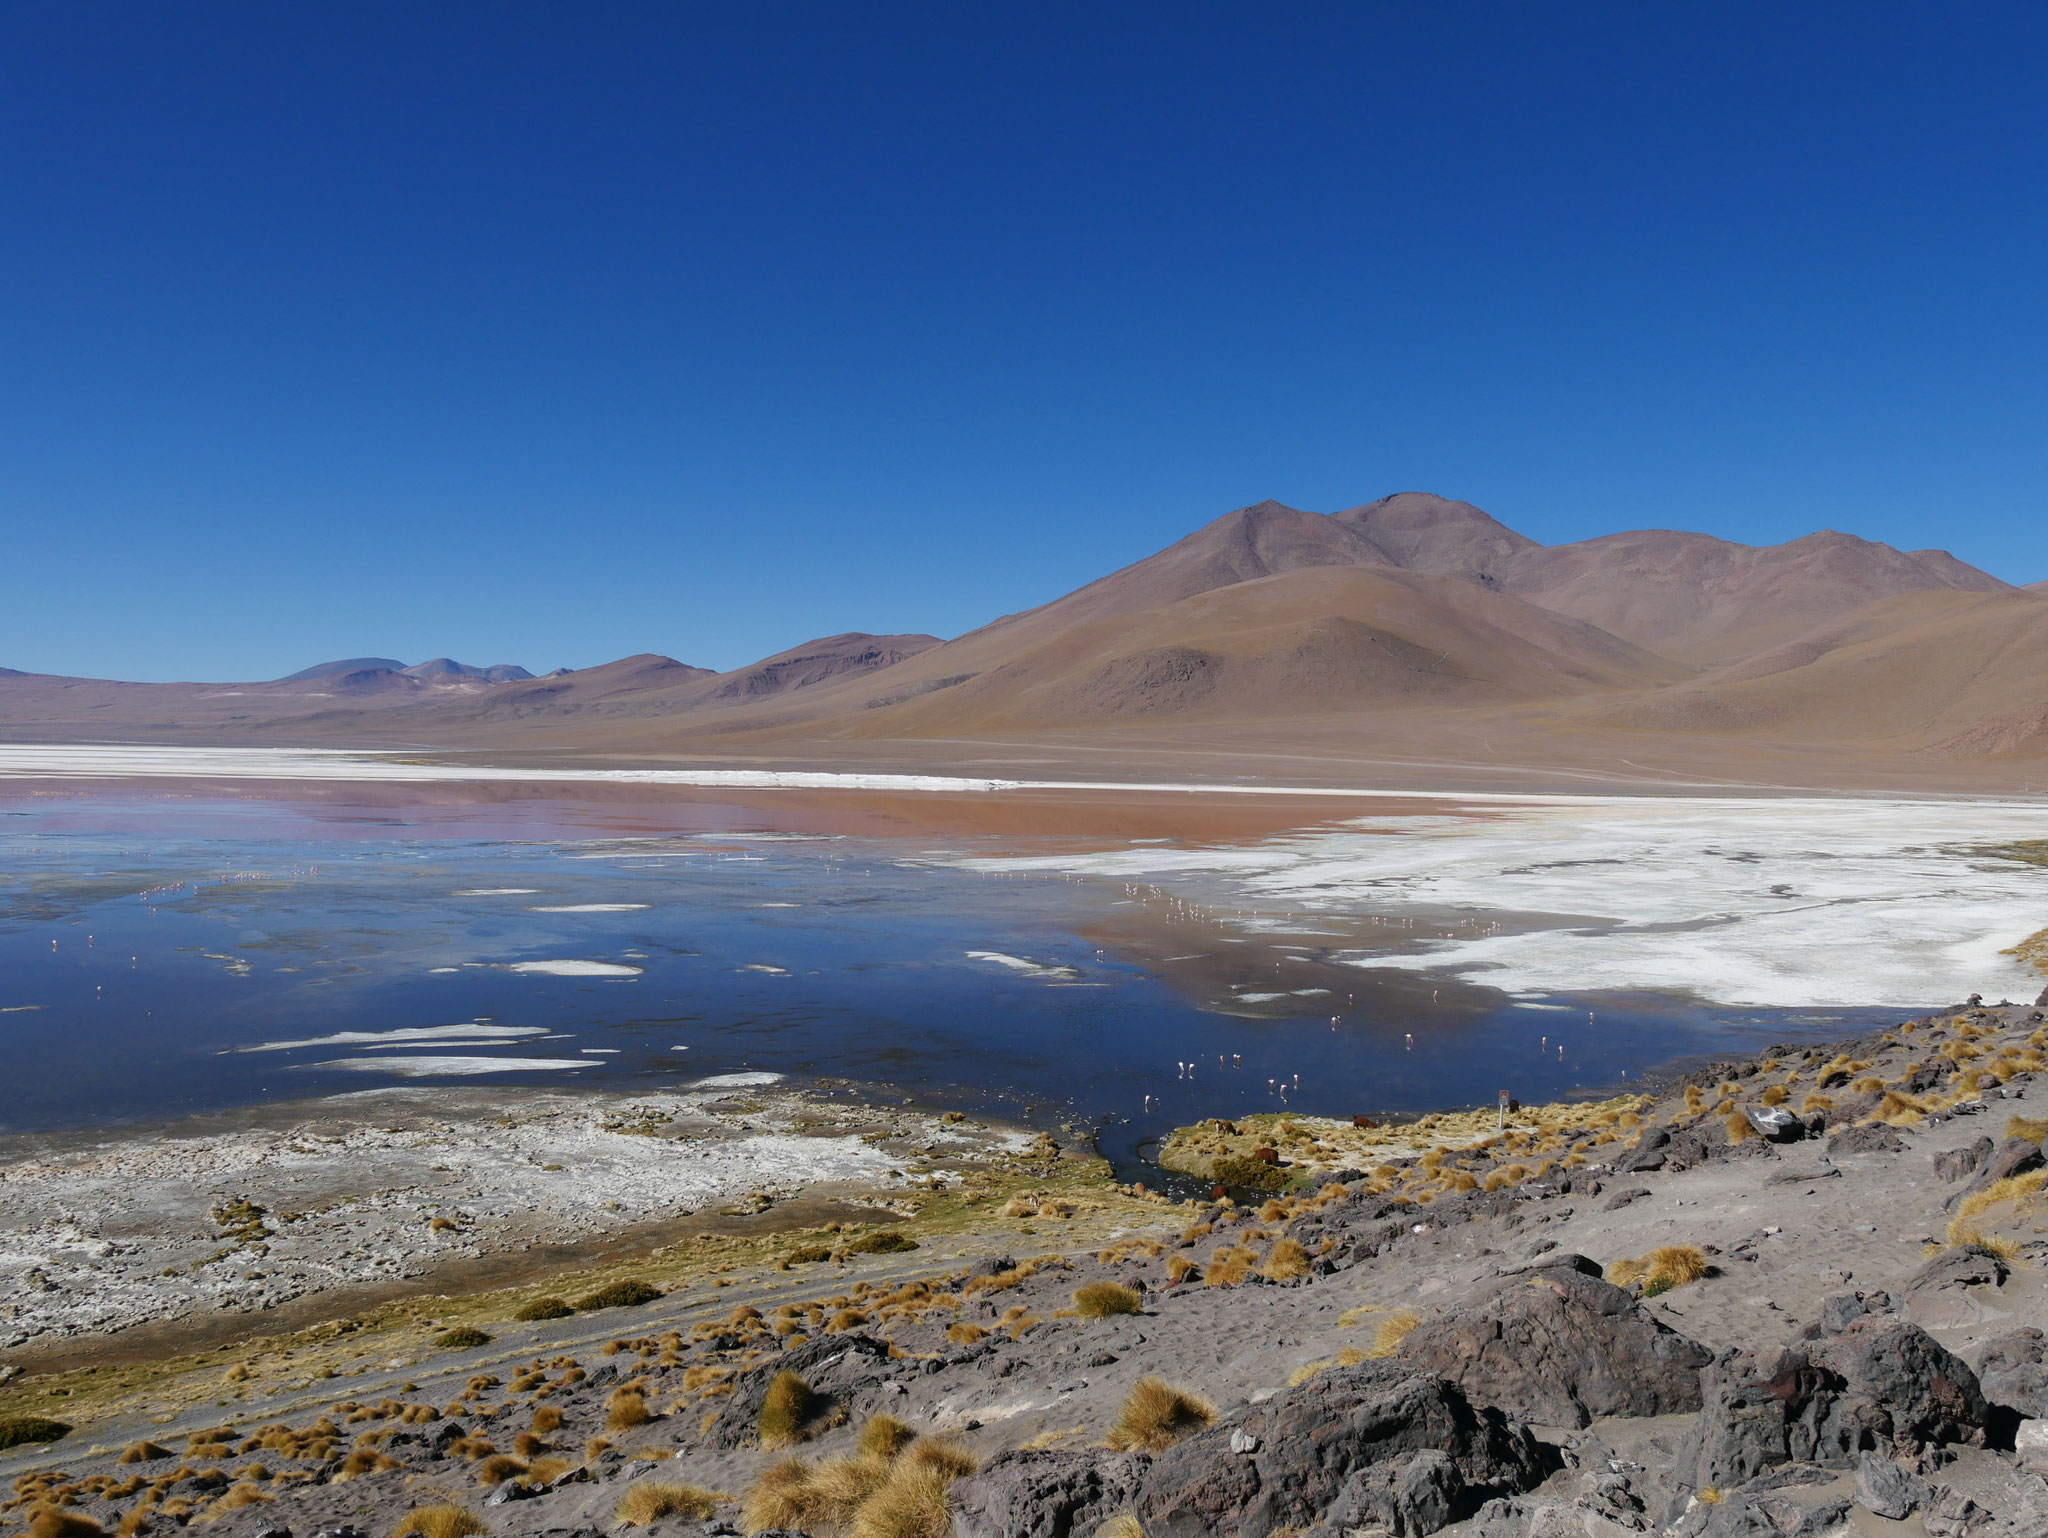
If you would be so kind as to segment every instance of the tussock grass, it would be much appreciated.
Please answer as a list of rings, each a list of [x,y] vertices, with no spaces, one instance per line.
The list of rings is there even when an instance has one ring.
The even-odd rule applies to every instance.
[[[1117,1514],[1095,1530],[1091,1538],[1146,1538],[1142,1527],[1134,1512],[1126,1511]]]
[[[26,1531],[26,1538],[98,1538],[104,1531],[100,1524],[92,1519],[60,1507],[46,1505],[39,1508],[30,1519]]]
[[[575,1306],[578,1311],[592,1311],[617,1307],[639,1306],[663,1295],[661,1289],[639,1279],[622,1279],[594,1291],[576,1300]]]
[[[1423,1322],[1421,1315],[1411,1310],[1402,1309],[1385,1314],[1376,1323],[1372,1345],[1363,1353],[1367,1359],[1382,1359],[1393,1356],[1407,1336]]]
[[[953,1528],[950,1492],[955,1477],[938,1468],[907,1463],[891,1471],[887,1480],[855,1511],[848,1538],[949,1538]]]
[[[647,1526],[666,1517],[675,1516],[698,1522],[709,1521],[715,1514],[718,1505],[725,1498],[722,1494],[691,1483],[642,1480],[631,1485],[614,1509],[614,1523],[623,1526]]]
[[[433,1345],[440,1349],[460,1349],[481,1347],[490,1344],[493,1337],[478,1328],[464,1326],[442,1332],[433,1338]]]
[[[211,1523],[247,1506],[269,1502],[272,1498],[251,1482],[242,1482],[233,1486],[208,1506],[203,1514],[196,1519],[200,1523]]]
[[[1987,1251],[2008,1264],[2015,1262],[2021,1253],[2020,1241],[2008,1236],[1983,1234],[1960,1218],[1951,1221],[1948,1231],[1948,1243],[1955,1247],[1971,1246]],[[1935,1253],[1939,1247],[1933,1247]]]
[[[613,1394],[608,1404],[607,1430],[622,1431],[648,1423],[654,1418],[643,1392],[631,1389],[621,1389]]]
[[[1951,1226],[1971,1220],[1992,1207],[2038,1194],[2048,1183],[2048,1170],[2037,1170],[2023,1175],[2005,1177],[1983,1190],[1971,1194],[1961,1202]]]
[[[1727,1113],[1723,1125],[1731,1143],[1741,1143],[1757,1135],[1747,1117],[1740,1109]]]
[[[958,1345],[971,1345],[981,1340],[988,1332],[981,1326],[971,1322],[962,1321],[951,1324],[946,1331],[947,1340]]]
[[[1789,1090],[1784,1084],[1770,1086],[1765,1089],[1759,1098],[1762,1104],[1768,1107],[1775,1107],[1783,1104],[1789,1097]]]
[[[2016,1115],[2008,1119],[2004,1132],[2005,1138],[2020,1138],[2040,1145],[2048,1140],[2048,1119],[2032,1119]]]
[[[1208,1401],[1150,1374],[1141,1377],[1125,1399],[1117,1420],[1108,1432],[1107,1445],[1116,1450],[1162,1451],[1187,1436],[1208,1426],[1214,1420],[1214,1408]]]
[[[884,1230],[865,1235],[845,1246],[848,1252],[854,1254],[885,1254],[906,1252],[919,1248],[916,1242],[897,1230]]]
[[[1260,1270],[1260,1274],[1268,1280],[1279,1282],[1299,1279],[1310,1275],[1310,1259],[1306,1250],[1295,1239],[1284,1237],[1276,1242]]]
[[[558,1456],[544,1456],[533,1459],[529,1465],[524,1480],[529,1487],[538,1488],[547,1486],[577,1465],[569,1459]]]
[[[563,1414],[559,1408],[551,1406],[543,1406],[535,1409],[530,1422],[530,1430],[537,1435],[544,1435],[559,1429],[563,1422]]]
[[[489,1527],[467,1509],[450,1502],[414,1508],[393,1529],[391,1538],[466,1538],[489,1533]]]
[[[1700,1280],[1710,1273],[1706,1255],[1694,1245],[1660,1246],[1645,1256],[1614,1261],[1606,1269],[1606,1279],[1618,1287],[1641,1281],[1647,1293],[1654,1286],[1657,1293]]]
[[[1204,1270],[1204,1285],[1215,1287],[1240,1285],[1247,1279],[1257,1258],[1256,1252],[1237,1245],[1222,1247],[1212,1253]]]
[[[757,1426],[761,1447],[771,1450],[792,1445],[803,1438],[806,1425],[818,1408],[818,1397],[805,1379],[794,1371],[786,1370],[777,1374],[768,1387],[758,1415]]]
[[[915,1441],[917,1433],[902,1421],[886,1413],[875,1413],[864,1422],[857,1441],[857,1451],[860,1456],[868,1458],[892,1459]]]
[[[567,1301],[559,1298],[548,1297],[534,1300],[522,1306],[513,1313],[513,1320],[523,1322],[536,1322],[568,1317],[576,1311]]]
[[[116,1463],[124,1465],[161,1460],[173,1456],[172,1451],[146,1439],[130,1444],[119,1456]]]
[[[510,1454],[493,1454],[477,1464],[475,1472],[478,1482],[487,1486],[496,1486],[505,1480],[524,1475],[528,1469],[526,1462]]]
[[[374,1473],[390,1471],[400,1466],[396,1459],[371,1447],[359,1447],[350,1453],[334,1476],[336,1483]]]
[[[1143,1295],[1134,1288],[1112,1281],[1099,1281],[1077,1288],[1073,1295],[1074,1307],[1081,1318],[1098,1319],[1119,1315],[1134,1315],[1143,1313]]]
[[[1175,1287],[1191,1276],[1199,1279],[1201,1269],[1194,1261],[1183,1255],[1176,1253],[1168,1256],[1166,1265],[1168,1284]]]

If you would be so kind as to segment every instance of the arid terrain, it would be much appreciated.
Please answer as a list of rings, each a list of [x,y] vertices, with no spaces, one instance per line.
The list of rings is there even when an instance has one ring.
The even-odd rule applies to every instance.
[[[1458,1534],[1468,1538],[1884,1534],[2019,1538],[2048,1528],[2048,1355],[2040,1265],[2048,1250],[2041,1092],[2048,1041],[2038,1006],[1965,1004],[1858,1041],[1721,1063],[1641,1096],[1368,1126],[1281,1114],[1183,1128],[1165,1158],[1234,1194],[1179,1202],[1109,1184],[1084,1149],[967,1135],[960,1158],[908,1123],[885,1128],[951,1168],[914,1206],[765,1209],[483,1290],[357,1298],[343,1317],[281,1329],[256,1317],[211,1337],[18,1376],[7,1398],[8,1525],[46,1534],[104,1531],[593,1533],[617,1530],[884,1535]],[[290,1224],[255,1204],[214,1216],[237,1263],[260,1270]],[[52,1285],[90,1292],[84,1270]]]
[[[536,678],[521,668],[357,657],[260,684],[129,684],[0,671],[0,733],[14,741],[125,741],[380,746],[553,759],[1011,773],[1032,765],[1046,778],[1246,777],[1291,784],[1411,783],[1418,771],[1522,782],[1787,784],[1862,789],[2035,789],[2048,748],[2048,701],[2042,678],[2048,592],[2007,583],[1936,550],[1905,552],[1830,530],[1770,548],[1657,529],[1542,547],[1468,504],[1405,492],[1327,516],[1267,502],[1224,515],[1162,552],[1046,604],[954,638],[851,633],[821,638],[724,674],[652,653]]]

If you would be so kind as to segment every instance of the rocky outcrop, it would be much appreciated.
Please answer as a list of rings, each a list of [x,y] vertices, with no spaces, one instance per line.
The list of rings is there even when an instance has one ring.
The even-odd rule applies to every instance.
[[[1083,1449],[1053,1450],[1016,1450],[1002,1452],[974,1475],[954,1485],[954,1538],[1085,1538],[1129,1505],[1150,1459],[1141,1454],[1109,1454]]]
[[[1696,1486],[1734,1487],[1776,1466],[1796,1461],[1835,1467],[1852,1467],[1865,1449],[1890,1457],[1913,1454],[1932,1444],[1985,1444],[1994,1413],[1972,1370],[1919,1327],[1894,1315],[1857,1318],[1834,1336],[1765,1351],[1730,1353],[1702,1374],[1703,1409],[1676,1465]]]
[[[1456,1382],[1474,1402],[1497,1406],[1522,1419],[1546,1425],[1585,1428],[1597,1417],[1686,1413],[1701,1408],[1700,1372],[1714,1360],[1712,1352],[1648,1315],[1629,1292],[1561,1264],[1508,1280],[1478,1307],[1447,1315],[1412,1332],[1402,1345],[1402,1359]]]
[[[1989,1401],[2009,1407],[2029,1418],[2048,1418],[2048,1335],[2030,1326],[1992,1340],[1984,1348],[1978,1367],[1981,1387]]]
[[[760,1412],[769,1384],[784,1370],[797,1372],[822,1399],[851,1407],[888,1377],[895,1364],[890,1361],[887,1344],[864,1335],[845,1334],[818,1336],[747,1371],[734,1380],[734,1390],[699,1441],[707,1449],[728,1450],[756,1444]]]
[[[1947,1206],[1952,1212],[1967,1196],[1987,1189],[2002,1179],[2027,1173],[2042,1167],[2045,1161],[2043,1151],[2039,1144],[2023,1138],[2012,1137],[1999,1144],[1966,1185],[1948,1200]]]
[[[1402,1538],[1427,1534],[1469,1515],[1491,1498],[1531,1489],[1548,1472],[1544,1451],[1527,1430],[1494,1409],[1475,1407],[1455,1383],[1404,1363],[1379,1361],[1329,1371],[1158,1456],[1141,1482],[1135,1509],[1149,1538],[1262,1538],[1276,1529],[1326,1522],[1338,1529],[1379,1526]]]

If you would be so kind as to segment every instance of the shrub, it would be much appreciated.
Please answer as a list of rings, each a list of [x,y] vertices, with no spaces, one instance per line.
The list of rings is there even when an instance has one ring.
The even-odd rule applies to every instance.
[[[711,1520],[723,1495],[694,1484],[641,1480],[631,1485],[614,1510],[614,1520],[621,1525],[647,1526],[667,1516],[679,1516],[687,1520],[702,1522]]]
[[[1383,1315],[1376,1323],[1373,1344],[1364,1354],[1369,1359],[1381,1359],[1393,1356],[1407,1336],[1422,1323],[1421,1316],[1413,1311],[1402,1309]]]
[[[592,1311],[615,1307],[638,1306],[662,1296],[661,1290],[644,1281],[636,1279],[626,1279],[611,1283],[577,1300],[575,1306],[578,1311]]]
[[[1306,1277],[1310,1272],[1309,1256],[1304,1248],[1294,1239],[1284,1237],[1276,1242],[1259,1273],[1271,1281],[1287,1281]]]
[[[470,1538],[474,1535],[488,1534],[490,1528],[465,1508],[449,1503],[444,1503],[415,1508],[409,1512],[394,1529],[391,1538]]]
[[[757,1425],[761,1446],[770,1450],[791,1445],[802,1439],[805,1426],[817,1409],[818,1397],[804,1378],[794,1371],[786,1370],[776,1375],[767,1388],[757,1419]]]
[[[567,1301],[559,1298],[548,1297],[534,1300],[520,1307],[512,1316],[516,1321],[533,1322],[565,1318],[576,1312]]]
[[[1216,1158],[1212,1167],[1213,1180],[1224,1185],[1257,1191],[1276,1191],[1284,1188],[1290,1179],[1285,1171],[1260,1159],[1242,1156]]]
[[[1079,1287],[1073,1294],[1074,1305],[1081,1318],[1098,1319],[1118,1315],[1133,1315],[1142,1313],[1143,1295],[1132,1287],[1112,1281],[1099,1281]]]
[[[1107,1443],[1114,1450],[1160,1452],[1187,1436],[1208,1426],[1214,1418],[1214,1409],[1207,1401],[1178,1388],[1151,1374],[1140,1378],[1126,1398],[1118,1418],[1108,1434]]]
[[[782,1257],[781,1264],[785,1266],[799,1264],[813,1264],[829,1261],[832,1251],[826,1246],[805,1246],[792,1251]]]
[[[72,1428],[66,1423],[40,1416],[0,1416],[0,1450],[26,1444],[54,1442],[67,1435]]]
[[[896,1230],[883,1230],[862,1236],[846,1246],[849,1253],[862,1254],[883,1254],[907,1252],[918,1248],[917,1242]]]
[[[480,1347],[490,1344],[493,1337],[480,1329],[464,1326],[442,1332],[433,1339],[434,1346],[441,1349],[462,1349]]]

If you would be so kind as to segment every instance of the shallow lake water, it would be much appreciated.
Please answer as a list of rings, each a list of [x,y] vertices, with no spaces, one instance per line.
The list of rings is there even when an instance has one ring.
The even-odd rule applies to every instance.
[[[1031,839],[1008,833],[996,860],[967,837],[946,842],[786,832],[764,815],[631,817],[559,792],[516,808],[213,793],[197,786],[174,796],[47,788],[0,797],[0,1131],[33,1132],[158,1119],[410,1082],[670,1087],[745,1073],[1087,1129],[1128,1175],[1149,1138],[1195,1118],[1267,1109],[1372,1116],[1488,1101],[1502,1088],[1526,1100],[1627,1088],[1651,1066],[1891,1022],[1900,1008],[1728,1009],[1645,993],[1506,993],[1422,972],[1357,965],[1361,933],[1323,916],[1296,929],[1279,914],[1249,929],[1120,879],[1029,867]],[[1490,923],[1418,911],[1405,925]]]

